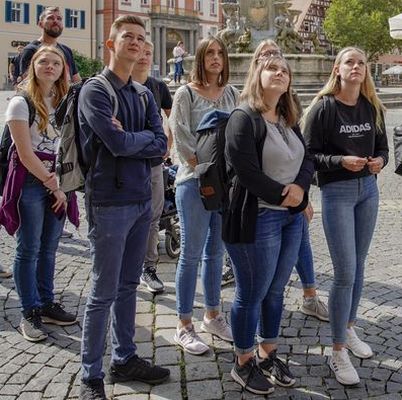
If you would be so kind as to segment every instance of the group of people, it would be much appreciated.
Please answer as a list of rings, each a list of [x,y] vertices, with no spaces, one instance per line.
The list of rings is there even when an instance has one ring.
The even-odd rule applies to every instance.
[[[108,374],[112,383],[136,380],[152,384],[164,382],[170,375],[169,369],[154,365],[138,356],[135,341],[136,292],[140,281],[156,294],[163,290],[163,284],[156,276],[158,229],[163,197],[161,163],[173,140],[179,163],[176,179],[176,201],[180,223],[181,249],[176,274],[177,327],[174,340],[186,352],[197,355],[205,354],[209,348],[196,331],[192,320],[198,270],[200,263],[205,309],[201,330],[233,343],[236,357],[231,376],[245,389],[256,394],[270,394],[276,385],[289,387],[296,381],[286,361],[278,357],[277,351],[285,288],[295,265],[303,283],[304,295],[302,311],[331,323],[333,348],[329,363],[338,381],[346,386],[358,383],[360,379],[347,350],[361,358],[372,357],[373,351],[356,334],[354,327],[364,279],[364,265],[375,226],[378,207],[377,175],[388,162],[388,149],[383,107],[376,93],[364,52],[356,47],[345,48],[338,53],[328,82],[301,117],[297,96],[292,89],[292,70],[275,42],[267,39],[259,44],[253,55],[242,94],[229,83],[229,62],[226,46],[219,38],[210,37],[201,41],[197,47],[190,82],[177,90],[173,100],[161,82],[148,77],[153,47],[146,39],[145,25],[139,17],[126,15],[114,20],[106,45],[111,59],[101,74],[110,82],[117,96],[117,115],[113,99],[100,80],[90,80],[83,85],[78,102],[81,147],[88,170],[85,185],[85,205],[92,262],[91,286],[84,314],[81,351],[82,371],[80,400],[106,399],[102,361],[110,316],[111,358]],[[20,86],[24,94],[11,99],[6,116],[14,143],[11,156],[13,160],[0,209],[0,221],[17,238],[14,277],[22,308],[21,333],[30,341],[46,340],[47,334],[41,323],[76,324],[76,317],[54,300],[53,285],[56,252],[66,213],[76,225],[76,197],[60,190],[54,170],[55,154],[59,138],[52,121],[54,109],[68,89],[67,81],[78,74],[61,49],[42,40],[42,45],[32,54],[27,76]],[[196,131],[203,114],[214,109],[231,112],[225,132],[225,158],[230,178],[230,189],[221,211],[206,211],[198,189],[196,142]],[[333,265],[333,281],[329,299],[329,311],[317,295],[308,226],[313,214],[309,198],[309,190],[315,170],[321,192],[323,225]],[[236,286],[229,324],[220,310],[222,267],[225,248],[230,258]],[[47,19],[53,32],[63,30],[58,7],[46,9],[40,19],[44,29]],[[164,132],[161,108],[169,118],[168,135]],[[133,79],[146,86],[144,102]],[[7,217],[11,215],[18,219],[11,226]]]

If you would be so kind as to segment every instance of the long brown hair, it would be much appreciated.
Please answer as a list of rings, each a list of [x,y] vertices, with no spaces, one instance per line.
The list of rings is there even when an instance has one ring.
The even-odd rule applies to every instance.
[[[271,65],[283,62],[286,66],[289,72],[289,84],[286,92],[282,94],[278,102],[277,107],[278,112],[283,116],[288,126],[295,126],[298,120],[298,111],[291,88],[292,78],[292,73],[288,62],[282,57],[277,57],[277,56],[261,58],[259,55],[263,46],[258,46],[253,56],[243,91],[241,95],[240,100],[247,103],[252,110],[262,113],[268,111],[268,107],[264,101],[264,91],[261,82],[261,75],[262,71]]]
[[[207,38],[202,40],[198,46],[196,50],[195,58],[192,71],[191,72],[191,81],[197,84],[205,87],[208,83],[205,70],[205,56],[208,49],[211,44],[215,42],[221,47],[223,54],[223,69],[219,77],[218,82],[218,86],[222,87],[226,85],[228,81],[229,77],[229,61],[227,48],[223,41],[219,37],[211,36]]]
[[[38,127],[39,131],[45,131],[49,121],[49,113],[43,97],[42,90],[41,92],[34,68],[36,60],[44,53],[52,53],[58,55],[62,61],[63,65],[63,70],[58,80],[54,83],[53,90],[52,106],[56,107],[67,92],[68,88],[67,81],[67,77],[66,62],[63,54],[54,46],[41,46],[36,52],[32,58],[30,66],[29,66],[27,78],[24,80],[19,88],[25,91],[29,95],[36,110],[36,112],[39,117]]]
[[[304,113],[302,124],[304,124],[306,117],[316,103],[326,95],[337,95],[341,90],[341,84],[340,79],[337,73],[337,69],[346,53],[351,51],[355,51],[363,55],[367,59],[365,52],[360,48],[350,46],[352,47],[346,47],[340,50],[336,57],[330,77],[325,85],[318,93]],[[360,92],[371,104],[375,110],[375,122],[379,132],[382,132],[382,116],[385,111],[385,107],[383,105],[376,92],[374,82],[367,64],[366,62],[365,71],[365,77],[360,87]]]

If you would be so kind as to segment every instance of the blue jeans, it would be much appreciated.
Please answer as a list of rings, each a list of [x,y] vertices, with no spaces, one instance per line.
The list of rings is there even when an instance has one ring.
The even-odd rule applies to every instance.
[[[302,221],[303,217],[302,213],[292,215],[287,211],[263,209],[259,213],[256,226],[256,238],[254,243],[246,244],[226,244],[233,266],[236,284],[236,290],[231,312],[231,320],[235,349],[238,354],[243,354],[251,352],[254,346],[254,336],[258,326],[258,343],[276,343],[281,319],[283,303],[283,293],[298,255],[302,231]]]
[[[141,203],[123,206],[87,206],[87,213],[89,229],[90,250],[93,264],[92,273],[92,285],[88,297],[84,316],[81,348],[82,366],[82,376],[83,380],[103,378],[102,363],[109,315],[111,312],[111,345],[112,349],[111,360],[114,364],[125,364],[136,352],[136,346],[133,341],[135,333],[136,291],[142,270],[151,217],[151,201]]]
[[[220,300],[223,258],[223,243],[221,237],[222,220],[220,214],[216,211],[207,211],[204,207],[199,192],[197,179],[191,179],[177,185],[176,192],[176,202],[180,222],[181,242],[181,251],[176,272],[176,300],[179,319],[191,319],[196,286],[198,266],[201,259],[201,279],[204,292],[206,310],[219,310]]]
[[[365,260],[369,249],[376,222],[379,198],[377,183],[374,175],[362,178],[328,183],[322,187],[322,217],[324,230],[334,270],[334,279],[329,298],[329,315],[334,343],[341,344],[345,343],[347,323],[355,321],[363,285]]]
[[[314,265],[313,260],[313,256],[310,242],[309,231],[309,225],[307,220],[304,215],[303,220],[302,237],[301,242],[296,269],[302,283],[304,289],[314,288],[315,286]]]
[[[23,314],[29,313],[32,309],[54,301],[54,277],[56,252],[64,223],[64,218],[58,219],[51,208],[52,202],[47,190],[39,180],[29,173],[23,187],[18,207],[20,215],[20,226],[16,234],[17,243],[14,267],[14,280],[17,292],[20,298]]]
[[[183,61],[179,61],[181,62],[175,62],[174,80],[175,81],[180,82],[181,78],[181,77],[183,74],[183,65],[182,67]]]

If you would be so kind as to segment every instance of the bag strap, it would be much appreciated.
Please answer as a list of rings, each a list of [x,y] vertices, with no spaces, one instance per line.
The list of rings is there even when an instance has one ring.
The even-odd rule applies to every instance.
[[[105,75],[101,74],[99,74],[89,79],[88,81],[93,80],[91,79],[96,80],[102,83],[105,87],[111,99],[113,106],[113,115],[115,118],[118,112],[118,100],[117,95],[112,85]]]
[[[15,96],[18,96],[23,97],[27,104],[29,113],[29,117],[28,121],[29,123],[29,127],[31,127],[35,121],[36,111],[35,107],[29,95],[25,91],[21,91]]]
[[[185,86],[190,96],[191,102],[192,103],[194,102],[194,98],[193,93],[191,89],[188,85],[187,83]]]
[[[336,120],[336,104],[335,99],[333,95],[323,95],[323,110],[324,114],[323,127],[323,146],[325,151],[328,141],[328,133],[334,127]]]
[[[136,91],[140,98],[144,111],[145,115],[146,114],[148,105],[148,100],[147,90],[145,86],[133,80],[132,83]]]

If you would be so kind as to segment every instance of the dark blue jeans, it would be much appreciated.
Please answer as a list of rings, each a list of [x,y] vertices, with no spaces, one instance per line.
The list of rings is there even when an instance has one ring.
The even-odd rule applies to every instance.
[[[296,269],[300,278],[302,285],[304,289],[313,288],[315,287],[314,265],[313,260],[313,256],[310,242],[309,229],[309,225],[305,216],[303,216],[303,221],[302,236]]]
[[[181,78],[181,77],[183,74],[183,65],[182,67],[183,61],[179,61],[181,62],[175,62],[174,80],[175,81],[180,82]]]
[[[81,352],[83,380],[103,378],[102,364],[109,314],[111,314],[111,345],[112,349],[111,360],[114,364],[125,364],[136,352],[136,346],[133,340],[135,334],[136,292],[142,270],[151,219],[151,200],[143,203],[121,206],[100,207],[87,205],[87,212],[89,227],[90,250],[93,264],[92,273],[92,285],[87,300],[83,325]]]
[[[23,313],[27,313],[32,309],[54,301],[54,277],[56,252],[64,223],[64,219],[58,219],[51,208],[52,201],[44,185],[32,175],[28,174],[23,187],[18,207],[20,215],[20,226],[16,234],[17,243],[14,267],[14,282],[21,302]]]
[[[254,337],[258,325],[258,342],[263,343],[276,343],[282,314],[284,289],[289,279],[292,270],[297,260],[302,232],[302,221],[303,217],[302,213],[291,215],[288,211],[261,209],[257,218],[255,242],[250,244],[225,244],[232,260],[236,284],[236,291],[231,313],[231,320],[235,349],[238,354],[250,353],[254,346]]]
[[[334,270],[334,279],[329,298],[329,314],[334,344],[345,344],[347,323],[355,321],[362,290],[364,275],[364,266],[375,227],[378,209],[379,197],[376,179],[373,175],[362,178],[335,182],[324,185],[321,190],[322,196],[322,217],[324,230]]]

